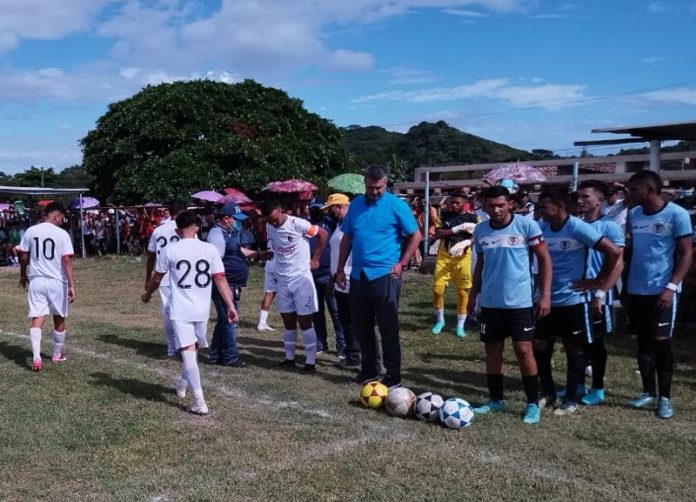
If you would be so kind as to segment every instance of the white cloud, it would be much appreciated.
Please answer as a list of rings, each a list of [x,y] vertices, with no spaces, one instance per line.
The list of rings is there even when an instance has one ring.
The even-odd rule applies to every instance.
[[[641,59],[642,64],[643,63],[650,64],[661,62],[665,60],[667,58],[663,57],[648,57]]]
[[[696,106],[696,88],[692,88],[680,87],[681,88],[666,89],[648,92],[640,95],[640,97],[652,101],[669,104],[679,105]]]
[[[489,17],[488,14],[476,11],[460,9],[446,9],[442,12],[444,12],[451,15],[470,18],[478,18]]]
[[[547,13],[545,14],[539,14],[531,16],[532,19],[542,20],[543,19],[564,19],[569,17],[569,16],[565,14],[553,13]]]
[[[388,83],[395,85],[418,84],[423,84],[432,82],[437,80],[437,75],[432,71],[420,69],[416,67],[408,66],[399,66],[401,67],[388,68],[377,72],[379,73],[388,75]]]
[[[371,69],[374,65],[374,59],[370,54],[362,52],[356,52],[342,49],[331,52],[327,62],[328,69],[335,71],[366,71]]]
[[[661,1],[655,1],[649,3],[647,8],[649,13],[653,14],[657,14],[662,13],[667,11],[667,7],[665,3]]]
[[[359,103],[378,101],[390,101],[414,103],[427,103],[468,99],[475,98],[487,98],[500,100],[508,103],[516,107],[540,107],[548,109],[554,109],[569,105],[584,98],[584,85],[567,85],[549,84],[526,86],[510,85],[510,79],[492,79],[478,81],[472,84],[463,85],[452,87],[440,87],[411,91],[394,91],[359,97],[352,101]]]

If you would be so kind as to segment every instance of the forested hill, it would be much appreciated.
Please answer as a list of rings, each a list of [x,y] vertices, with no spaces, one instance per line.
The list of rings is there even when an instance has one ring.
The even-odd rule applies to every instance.
[[[377,126],[351,126],[342,129],[346,148],[356,159],[358,164],[364,166],[372,164],[388,165],[393,178],[397,180],[410,180],[416,167],[428,165],[443,165],[481,163],[509,162],[539,158],[529,152],[491,141],[456,129],[443,121],[435,123],[423,122],[413,127],[406,133],[392,132]]]

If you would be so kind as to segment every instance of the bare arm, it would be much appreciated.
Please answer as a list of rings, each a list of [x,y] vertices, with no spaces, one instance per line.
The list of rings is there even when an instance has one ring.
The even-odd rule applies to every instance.
[[[484,263],[484,255],[481,253],[477,253],[477,257],[473,277],[473,284],[469,296],[467,308],[469,315],[473,316],[475,315],[476,297],[480,292],[481,290],[482,272]]]
[[[346,279],[344,270],[348,257],[351,253],[352,249],[352,234],[344,233],[340,243],[336,276],[335,280],[337,285],[343,290],[346,286]]]
[[[608,238],[603,237],[596,246],[596,249],[604,254],[604,260],[603,265],[596,278],[578,281],[575,282],[572,287],[578,291],[586,291],[598,289],[606,292],[614,284],[609,284],[612,277],[615,283],[621,273],[622,267],[621,259],[622,255],[622,250],[611,242]]]
[[[214,277],[215,285],[227,307],[227,312],[229,323],[235,323],[238,319],[238,314],[234,306],[233,295],[226,279],[224,275],[219,275]]]
[[[156,253],[153,253],[149,251],[147,252],[146,273],[145,283],[147,284],[152,276],[152,272],[153,272],[156,261]]]
[[[155,271],[147,283],[145,287],[145,293],[140,297],[144,303],[148,303],[151,298],[152,294],[159,288],[161,280],[164,275],[163,273]]]
[[[551,285],[552,279],[552,263],[549,251],[545,244],[533,247],[533,252],[537,258],[539,275],[539,285],[541,294],[537,308],[537,317],[543,317],[549,314],[550,310]]]
[[[391,277],[397,277],[401,276],[403,269],[409,262],[419,245],[422,237],[421,232],[417,230],[412,234],[410,235],[406,244],[405,249],[399,261],[391,268],[390,273]]]
[[[310,261],[310,265],[313,270],[318,268],[321,257],[327,242],[328,242],[328,234],[323,228],[319,227],[317,235],[317,244],[313,254]]]
[[[252,250],[244,247],[240,247],[242,253],[247,259],[252,258],[258,258],[260,254],[258,251]]]
[[[693,250],[693,246],[691,240],[691,235],[678,240],[676,244],[676,252],[677,256],[670,282],[673,284],[679,284],[687,274],[692,264]],[[674,300],[674,291],[666,287],[659,296],[658,309],[663,310],[669,308]]]
[[[73,255],[66,255],[68,256],[63,256],[61,260],[63,268],[66,274],[68,282],[68,299],[71,304],[74,301],[76,296],[75,290],[73,268]]]
[[[19,251],[20,271],[20,280],[19,285],[26,289],[28,282],[27,272],[27,268],[29,264],[29,253],[25,251]]]

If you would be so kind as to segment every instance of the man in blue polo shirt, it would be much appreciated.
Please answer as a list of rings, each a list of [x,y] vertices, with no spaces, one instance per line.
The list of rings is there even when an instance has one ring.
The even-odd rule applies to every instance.
[[[369,166],[365,172],[365,193],[352,201],[341,227],[344,233],[341,243],[335,282],[341,289],[345,289],[346,281],[344,269],[348,256],[352,253],[351,287],[349,295],[353,329],[359,340],[362,353],[362,365],[356,381],[365,383],[379,379],[379,364],[374,325],[377,321],[382,339],[383,360],[386,372],[383,382],[387,387],[394,388],[401,385],[401,362],[398,311],[402,273],[420,243],[421,235],[414,217],[406,203],[386,190],[388,181],[385,169],[380,166]],[[402,241],[405,237],[407,241],[402,254]]]
[[[663,201],[660,195],[662,182],[658,174],[650,171],[641,171],[631,177],[628,184],[628,200],[636,206],[629,213],[626,227],[631,244],[627,285],[628,297],[628,313],[631,325],[636,331],[638,343],[638,363],[644,391],[628,404],[634,408],[645,408],[655,404],[657,395],[657,417],[664,419],[670,419],[674,414],[671,398],[671,386],[673,367],[671,340],[681,283],[692,263],[692,239],[693,231],[688,213],[682,208],[672,203]],[[657,373],[658,395],[656,392],[655,377]]]

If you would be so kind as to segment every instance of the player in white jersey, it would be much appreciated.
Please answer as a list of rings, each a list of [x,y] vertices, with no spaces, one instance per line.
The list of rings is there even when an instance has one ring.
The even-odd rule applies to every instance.
[[[74,252],[69,234],[59,226],[63,221],[65,209],[62,204],[53,202],[46,206],[44,222],[30,227],[24,235],[18,247],[20,255],[20,286],[28,289],[29,316],[31,320],[30,329],[30,337],[33,356],[32,370],[42,371],[42,362],[40,353],[41,333],[45,317],[50,314],[53,316],[54,326],[53,338],[54,348],[51,360],[55,363],[66,361],[67,357],[62,351],[65,335],[65,322],[68,312],[68,304],[75,300],[75,292],[72,261]]]
[[[317,337],[312,323],[313,315],[318,309],[317,295],[311,270],[319,267],[319,260],[328,239],[327,231],[303,219],[284,214],[278,202],[270,201],[263,206],[262,214],[267,218],[267,232],[270,250],[274,253],[275,271],[277,279],[277,292],[276,305],[284,324],[283,339],[285,351],[285,359],[281,365],[285,367],[294,367],[297,338],[297,324],[302,329],[305,354],[305,371],[311,373],[315,372]],[[316,236],[318,240],[314,253],[310,258],[309,239]]]
[[[148,283],[154,270],[157,258],[166,247],[166,246],[179,240],[179,237],[176,232],[176,224],[175,220],[176,216],[187,209],[186,203],[178,201],[172,203],[169,207],[169,211],[171,219],[166,220],[158,226],[152,234],[148,243],[145,286]],[[169,278],[166,274],[160,284],[159,289],[161,300],[161,311],[163,322],[163,329],[167,346],[167,357],[173,357],[176,353],[173,328],[170,316],[169,307],[169,300],[171,292]]]
[[[266,261],[264,269],[264,295],[262,299],[257,327],[257,331],[273,331],[276,330],[267,323],[270,308],[277,292],[277,278],[275,274],[275,261],[272,257]],[[265,256],[265,253],[261,253],[260,256]]]
[[[206,330],[210,312],[212,288],[213,280],[227,307],[227,313],[230,323],[236,322],[238,316],[234,306],[232,294],[226,279],[223,263],[217,250],[213,245],[196,239],[200,224],[199,216],[189,211],[184,211],[177,216],[176,222],[179,241],[168,245],[158,257],[155,272],[148,283],[141,300],[147,304],[164,277],[168,274],[171,286],[170,307],[170,317],[173,325],[176,348],[182,353],[182,371],[176,382],[176,391],[178,396],[183,399],[189,386],[193,397],[193,403],[186,409],[191,413],[202,415],[209,413],[202,390],[197,359],[197,347],[207,347]]]

